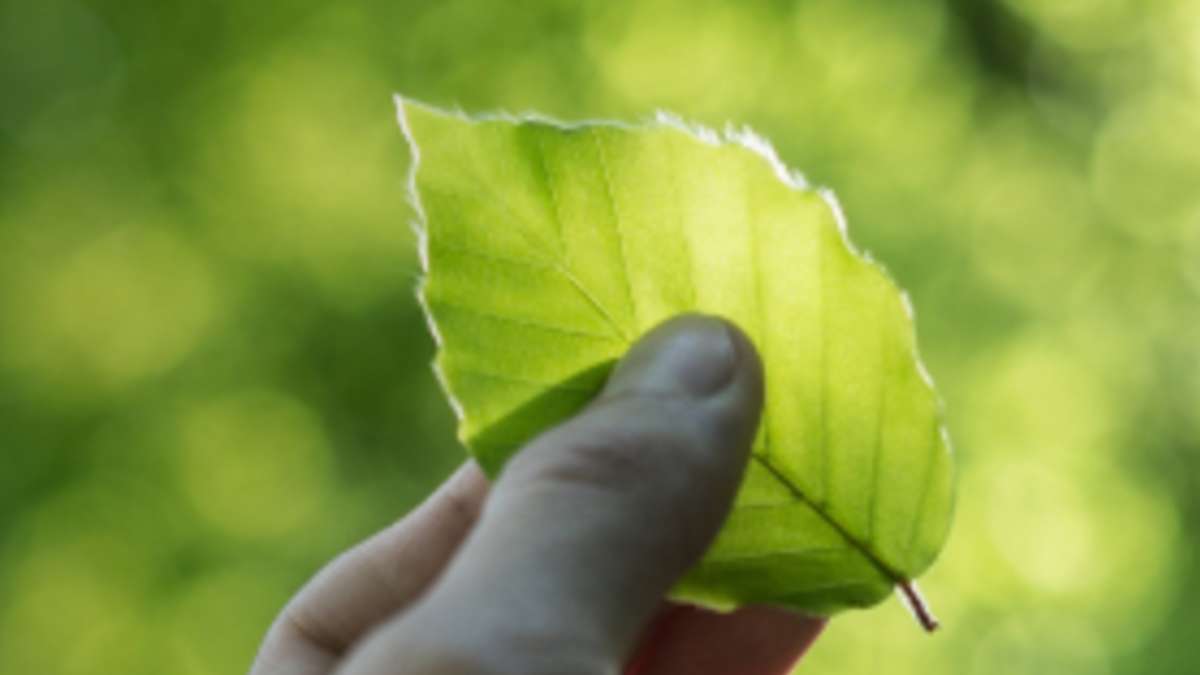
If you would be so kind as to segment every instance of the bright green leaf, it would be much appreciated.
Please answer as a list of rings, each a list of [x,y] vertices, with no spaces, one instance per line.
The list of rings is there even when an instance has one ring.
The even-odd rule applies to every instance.
[[[676,597],[720,608],[762,602],[823,614],[876,603],[929,568],[946,538],[953,503],[953,465],[936,395],[916,354],[908,301],[881,269],[851,248],[834,198],[785,169],[767,144],[748,132],[713,133],[664,118],[641,127],[596,123],[568,126],[532,118],[464,117],[400,99],[400,118],[414,155],[413,186],[424,271],[421,294],[438,342],[437,370],[459,417],[459,437],[492,475],[529,438],[573,414],[597,393],[612,365],[640,335],[675,313],[696,311],[728,317],[747,331],[761,352],[766,370],[766,405],[748,473],[728,522],[709,552],[676,589]]]

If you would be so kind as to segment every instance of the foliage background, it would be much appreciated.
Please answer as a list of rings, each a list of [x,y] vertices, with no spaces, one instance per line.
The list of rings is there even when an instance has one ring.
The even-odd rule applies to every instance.
[[[1200,7],[1187,0],[807,0],[568,2],[231,0],[183,5],[136,0],[0,1],[0,673],[203,675],[244,671],[273,612],[323,560],[408,509],[462,459],[428,365],[432,349],[412,296],[416,270],[402,185],[408,156],[393,121],[391,91],[470,109],[540,110],[556,116],[642,118],[661,106],[708,124],[748,123],[775,141],[786,161],[839,192],[856,241],[886,263],[915,299],[922,349],[946,400],[962,466],[958,521],[946,554],[922,584],[947,626],[934,639],[921,636],[897,604],[838,619],[799,671],[819,673],[1189,673],[1200,628],[1200,364]]]

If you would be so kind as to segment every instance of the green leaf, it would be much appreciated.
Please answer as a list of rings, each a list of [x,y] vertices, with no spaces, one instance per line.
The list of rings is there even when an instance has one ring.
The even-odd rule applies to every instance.
[[[693,310],[731,318],[754,339],[766,367],[766,405],[748,472],[728,521],[707,555],[676,588],[676,597],[720,608],[763,602],[821,614],[876,603],[929,568],[946,539],[953,502],[953,465],[938,399],[916,353],[910,305],[888,276],[849,244],[840,211],[830,192],[810,188],[781,164],[767,144],[747,131],[718,134],[666,118],[638,127],[599,122],[569,126],[533,118],[465,117],[398,98],[400,119],[413,153],[412,186],[424,273],[420,293],[439,347],[435,366],[459,419],[459,438],[492,475],[525,441],[576,412],[599,391],[611,367],[641,334],[672,315]]]

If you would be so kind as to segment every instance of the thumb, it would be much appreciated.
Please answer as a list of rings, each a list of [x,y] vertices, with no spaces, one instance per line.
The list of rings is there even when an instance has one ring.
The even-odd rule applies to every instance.
[[[533,441],[511,461],[495,487],[476,528],[440,581],[418,607],[378,632],[347,665],[346,673],[615,673],[670,587],[705,551],[728,511],[750,452],[762,402],[762,368],[753,347],[739,330],[721,319],[686,315],[664,323],[639,341],[618,365],[602,393],[582,414]]]

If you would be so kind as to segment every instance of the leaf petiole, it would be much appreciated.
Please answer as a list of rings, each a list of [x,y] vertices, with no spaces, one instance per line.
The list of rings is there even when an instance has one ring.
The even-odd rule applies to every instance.
[[[932,613],[927,603],[921,594],[914,581],[905,581],[898,584],[898,591],[905,605],[923,629],[930,633],[936,631],[940,625],[938,620]]]

